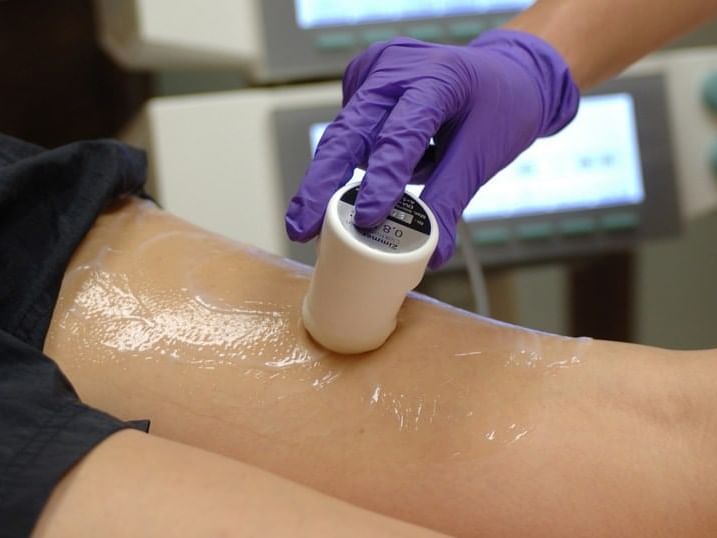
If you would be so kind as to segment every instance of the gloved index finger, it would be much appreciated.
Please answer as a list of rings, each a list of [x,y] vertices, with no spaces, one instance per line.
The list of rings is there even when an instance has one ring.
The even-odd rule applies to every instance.
[[[424,88],[414,87],[407,90],[401,97],[389,115],[376,139],[365,176],[356,203],[355,223],[359,226],[369,228],[377,225],[386,218],[403,193],[406,185],[410,182],[416,168],[429,146],[429,142],[445,119],[445,110],[438,105],[439,101],[432,98],[432,92]]]
[[[397,99],[391,95],[383,95],[370,89],[360,89],[352,98],[333,122],[328,126],[319,143],[314,157],[305,174],[297,193],[291,200],[287,211],[286,220],[287,233],[292,240],[306,241],[318,234],[328,202],[333,193],[349,180],[355,168],[367,162],[376,136]]]

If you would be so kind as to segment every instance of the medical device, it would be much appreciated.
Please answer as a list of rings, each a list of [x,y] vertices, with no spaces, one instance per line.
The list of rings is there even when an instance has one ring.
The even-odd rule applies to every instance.
[[[190,68],[223,67],[241,70],[255,81],[281,81],[311,78],[338,78],[350,59],[369,44],[401,35],[423,40],[460,44],[475,38],[481,31],[500,25],[516,12],[529,6],[535,0],[393,0],[389,1],[323,0],[216,0],[200,5],[195,2],[178,0],[98,0],[96,4],[100,29],[99,38],[105,49],[122,65],[139,68]]]
[[[435,218],[426,204],[410,193],[404,193],[385,221],[370,230],[359,229],[353,224],[354,208],[360,184],[352,181],[336,192],[329,201],[320,236],[317,261],[303,305],[302,316],[304,325],[313,338],[330,350],[350,354],[366,352],[380,347],[395,329],[399,309],[409,291],[417,286],[422,278],[429,260],[437,244],[439,232]]]

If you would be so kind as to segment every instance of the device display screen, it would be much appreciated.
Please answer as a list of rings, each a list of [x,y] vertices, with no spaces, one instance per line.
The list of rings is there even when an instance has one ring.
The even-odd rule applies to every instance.
[[[496,12],[515,11],[528,7],[535,0],[363,0],[295,0],[295,12],[298,26],[303,29],[309,29],[326,26],[341,26],[359,24],[454,16],[483,14]]]
[[[591,209],[641,203],[645,197],[633,100],[629,93],[617,93],[605,95],[583,97],[578,114],[571,124],[554,136],[538,140],[484,186],[468,205],[464,213],[466,220],[484,220],[516,217],[546,213]],[[314,149],[328,123],[315,123],[310,128],[311,145]],[[352,179],[360,180],[365,172],[357,168]],[[412,186],[407,189],[415,194],[420,193],[421,186]]]

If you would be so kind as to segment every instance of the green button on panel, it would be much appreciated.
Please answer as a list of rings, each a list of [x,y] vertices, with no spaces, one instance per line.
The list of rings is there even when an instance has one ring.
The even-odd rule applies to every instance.
[[[633,212],[617,212],[604,215],[600,220],[601,227],[607,231],[623,231],[637,228],[639,221],[639,216]]]
[[[585,217],[576,217],[563,220],[559,225],[560,231],[563,235],[570,236],[586,235],[596,231],[596,224],[594,219]]]
[[[369,44],[381,41],[387,41],[399,34],[399,30],[397,28],[389,27],[384,27],[382,28],[378,28],[368,29],[362,32],[361,39],[365,44]]]
[[[712,112],[717,113],[717,72],[714,72],[708,76],[703,83],[702,90],[702,96],[705,103],[710,109]]]
[[[330,33],[324,33],[317,35],[315,44],[317,48],[327,51],[333,51],[350,49],[356,46],[356,38],[351,32],[332,32]]]
[[[406,30],[406,35],[424,41],[440,41],[444,36],[441,26],[433,24],[425,24],[408,27]]]
[[[538,222],[534,223],[526,224],[519,226],[518,231],[519,237],[524,240],[540,240],[549,238],[553,232],[553,227],[550,223],[542,222]]]
[[[485,228],[476,231],[473,235],[475,242],[479,245],[485,246],[501,244],[509,241],[511,236],[509,229],[505,228]]]
[[[457,41],[468,41],[476,37],[488,27],[485,23],[478,21],[465,21],[456,23],[450,25],[448,29],[450,36]]]

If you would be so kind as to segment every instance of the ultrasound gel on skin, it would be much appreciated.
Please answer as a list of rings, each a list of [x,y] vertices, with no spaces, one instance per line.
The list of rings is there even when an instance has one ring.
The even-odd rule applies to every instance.
[[[353,181],[337,191],[329,201],[319,239],[318,258],[302,308],[303,325],[315,340],[332,351],[348,354],[362,353],[378,348],[386,341],[396,327],[398,312],[408,292],[417,286],[421,280],[438,240],[438,227],[434,215],[423,201],[409,193],[404,193],[385,221],[373,229],[363,231],[353,225],[354,207],[360,184]]]

